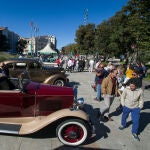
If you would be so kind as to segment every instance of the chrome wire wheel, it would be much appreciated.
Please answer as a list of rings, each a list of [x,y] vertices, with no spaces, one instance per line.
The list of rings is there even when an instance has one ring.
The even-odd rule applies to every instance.
[[[62,79],[59,79],[55,81],[54,84],[55,85],[60,86],[64,86],[65,83],[64,82]]]

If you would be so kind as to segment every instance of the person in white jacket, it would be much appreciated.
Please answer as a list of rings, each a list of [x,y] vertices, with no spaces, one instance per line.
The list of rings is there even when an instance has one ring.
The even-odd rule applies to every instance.
[[[144,101],[143,98],[143,90],[140,88],[136,88],[136,83],[132,82],[131,81],[130,86],[126,87],[123,92],[121,96],[121,103],[123,107],[123,111],[121,121],[121,126],[119,128],[120,130],[124,130],[122,129],[126,128],[126,121],[129,115],[129,113],[131,113],[132,123],[133,121],[132,128],[132,134],[135,140],[141,141],[140,140],[138,136],[139,121],[140,117],[140,110],[142,109]]]
[[[89,72],[93,72],[94,66],[94,60],[92,59],[90,59],[89,64]]]

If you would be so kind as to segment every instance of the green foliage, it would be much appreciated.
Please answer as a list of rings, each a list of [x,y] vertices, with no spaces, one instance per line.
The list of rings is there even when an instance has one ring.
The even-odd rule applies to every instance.
[[[17,56],[19,55],[12,55],[6,52],[0,52],[0,62],[1,62],[9,58],[19,57]]]
[[[95,29],[95,25],[93,24],[89,24],[84,26],[82,25],[83,26],[79,26],[79,28],[76,32],[76,38],[75,40],[79,46],[79,48],[81,51],[82,52],[85,54],[88,54],[93,53],[94,45]]]
[[[70,44],[68,45],[64,47],[63,46],[62,52],[65,54],[72,54],[70,53],[76,54],[80,53],[79,48],[77,44]]]
[[[25,49],[27,45],[27,41],[23,39],[20,39],[17,44],[17,47],[18,53],[22,54],[24,49]]]
[[[114,56],[118,57],[122,54],[123,54],[128,58],[129,56],[133,56],[135,60],[140,60],[144,62],[150,61],[150,6],[150,0],[129,0],[129,1],[126,6],[122,7],[123,8],[112,17],[98,25],[97,26],[93,24],[83,25],[79,26],[79,27],[76,32],[76,36],[75,40],[76,44],[73,44],[73,47],[69,45],[69,46],[65,47],[65,49],[70,49],[66,51],[78,51],[78,53],[87,54],[101,54],[108,57],[109,56]],[[132,48],[132,44],[133,45],[137,46],[134,48]]]

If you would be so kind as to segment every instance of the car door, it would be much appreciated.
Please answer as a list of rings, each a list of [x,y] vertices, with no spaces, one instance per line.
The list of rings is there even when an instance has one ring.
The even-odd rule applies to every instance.
[[[30,75],[31,80],[35,82],[41,82],[39,83],[43,82],[48,75],[46,75],[44,71],[41,69],[41,66],[38,62],[34,61],[36,62],[32,62],[28,63],[28,71]]]
[[[21,91],[17,90],[16,91],[10,90],[0,90],[0,117],[20,117],[21,115],[22,99],[22,95]]]
[[[19,90],[0,90],[0,116],[1,118],[10,117],[21,117],[34,116],[34,112],[35,96],[33,95],[26,94],[26,93]]]

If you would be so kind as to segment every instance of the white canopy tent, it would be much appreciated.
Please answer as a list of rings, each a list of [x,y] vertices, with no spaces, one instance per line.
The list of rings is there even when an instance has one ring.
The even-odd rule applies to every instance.
[[[57,52],[50,47],[50,43],[48,43],[44,48],[39,51],[37,51],[41,54],[57,54]]]

